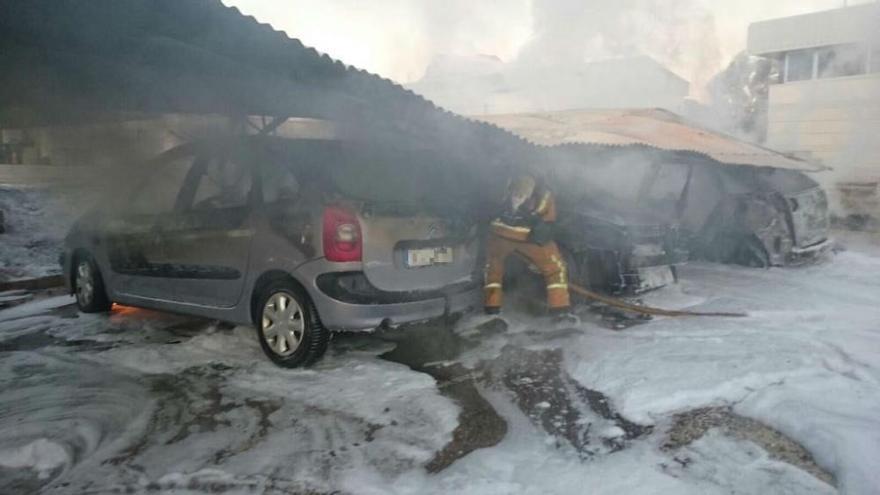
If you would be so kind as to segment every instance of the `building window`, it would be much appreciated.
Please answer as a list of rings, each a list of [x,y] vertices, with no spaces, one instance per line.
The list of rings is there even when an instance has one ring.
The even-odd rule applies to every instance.
[[[829,46],[812,49],[804,49],[785,52],[783,60],[783,82],[801,81],[819,78],[830,78],[860,75],[870,72],[880,72],[880,48],[874,47],[869,50],[863,45],[850,44]]]
[[[806,50],[797,50],[786,53],[785,68],[785,82],[808,80],[813,77],[814,50],[810,49]]]
[[[854,45],[838,45],[819,49],[817,60],[817,74],[819,78],[843,77],[863,74],[866,72],[867,56],[867,52],[862,46]]]

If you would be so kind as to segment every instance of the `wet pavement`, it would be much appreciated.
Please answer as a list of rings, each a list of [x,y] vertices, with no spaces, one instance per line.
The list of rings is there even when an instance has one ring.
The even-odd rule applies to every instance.
[[[395,343],[395,348],[379,357],[406,365],[414,370],[432,375],[443,395],[455,401],[462,409],[453,438],[425,467],[430,472],[439,472],[475,450],[494,446],[503,440],[508,428],[506,421],[495,411],[479,391],[490,389],[503,391],[535,427],[549,434],[558,448],[570,448],[583,460],[620,451],[639,438],[654,433],[654,425],[640,425],[623,417],[603,393],[583,386],[566,373],[562,365],[562,349],[533,350],[511,345],[505,346],[498,357],[469,368],[454,361],[464,350],[479,347],[479,339],[505,333],[507,325],[503,319],[496,318],[476,326],[468,337],[461,337],[452,327],[439,324],[403,328],[393,336],[386,333],[381,337]],[[734,414],[729,408],[701,408],[675,415],[673,425],[662,434],[666,440],[661,448],[674,452],[702,437],[711,429],[718,428],[731,437],[756,442],[774,458],[801,468],[829,484],[834,484],[833,476],[817,465],[807,450],[781,433],[757,421]],[[579,330],[551,328],[544,331],[534,330],[529,333],[548,339],[566,335]],[[601,320],[609,321],[603,307],[595,312]],[[618,330],[626,327],[616,324],[611,327]],[[673,457],[686,465],[688,461]]]
[[[806,450],[777,431],[727,411],[701,409],[676,415],[669,429],[639,424],[622,416],[608,397],[577,382],[564,370],[562,349],[554,344],[583,330],[556,327],[538,317],[534,327],[510,336],[504,320],[429,323],[370,334],[337,335],[327,359],[313,370],[290,372],[258,360],[255,347],[214,359],[197,347],[190,365],[188,347],[197,341],[211,349],[219,340],[243,343],[251,331],[205,320],[119,307],[109,316],[79,315],[69,303],[32,316],[6,320],[6,330],[17,334],[0,342],[0,364],[4,369],[4,405],[0,410],[0,433],[4,445],[27,444],[43,452],[64,451],[57,461],[33,470],[0,467],[0,484],[15,493],[191,490],[197,492],[322,493],[321,479],[339,477],[349,464],[361,464],[393,476],[421,466],[427,473],[440,473],[474,452],[495,447],[507,437],[511,425],[487,397],[502,397],[558,450],[584,463],[619,452],[652,438],[665,437],[663,447],[685,468],[689,460],[675,453],[715,427],[731,437],[753,441],[778,458],[830,483],[834,480],[814,462]],[[401,402],[390,402],[376,415],[359,415],[356,401],[350,406],[329,405],[258,385],[274,374],[315,379],[315,389],[305,389],[308,396],[327,386],[321,376],[336,367],[378,365],[377,360],[402,365],[433,380],[433,389],[458,407],[457,422],[443,444],[425,440],[424,432],[437,431],[440,423],[427,412]],[[267,464],[263,457],[273,451],[285,458],[307,459],[305,466],[288,472],[277,462]],[[205,466],[252,466],[258,476],[216,474]],[[152,370],[153,359],[137,365],[138,354],[170,357],[165,366]],[[137,364],[132,368],[115,363],[114,352]],[[194,475],[167,477],[158,473],[195,471]],[[283,439],[297,438],[301,445],[283,445]],[[332,382],[326,393],[337,393]]]
[[[833,475],[818,465],[812,455],[802,446],[778,431],[756,420],[736,414],[728,407],[710,407],[696,409],[675,415],[673,419],[673,424],[666,433],[666,440],[662,446],[664,450],[675,452],[701,438],[713,429],[719,429],[731,437],[752,442],[760,446],[773,458],[798,467],[829,484],[834,485],[835,481]],[[673,458],[678,462],[687,465],[692,461],[686,456],[677,456]]]

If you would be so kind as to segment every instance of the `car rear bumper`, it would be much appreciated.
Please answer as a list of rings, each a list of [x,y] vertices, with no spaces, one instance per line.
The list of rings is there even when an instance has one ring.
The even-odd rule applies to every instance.
[[[825,240],[805,247],[793,247],[785,257],[785,265],[796,265],[813,262],[822,259],[834,246],[835,242],[831,237]]]
[[[833,239],[829,238],[825,240],[809,246],[800,248],[796,247],[791,248],[791,253],[797,256],[806,257],[820,255],[828,251],[832,248],[834,243]]]
[[[479,304],[481,292],[478,288],[471,288],[464,291],[424,300],[399,303],[373,304],[352,304],[337,300],[317,290],[311,295],[322,322],[328,329],[336,331],[359,331],[370,330],[383,326],[394,326],[432,319],[457,313],[462,313],[472,310]]]
[[[385,326],[394,326],[433,319],[458,313],[463,313],[479,307],[482,292],[478,284],[462,284],[440,290],[424,293],[423,297],[416,293],[388,293],[376,294],[374,300],[361,300],[349,294],[339,294],[327,290],[327,285],[318,281],[329,273],[343,275],[355,266],[339,266],[340,272],[325,271],[328,267],[325,262],[311,262],[297,270],[299,274],[307,276],[310,281],[309,292],[323,325],[332,331],[363,331]]]

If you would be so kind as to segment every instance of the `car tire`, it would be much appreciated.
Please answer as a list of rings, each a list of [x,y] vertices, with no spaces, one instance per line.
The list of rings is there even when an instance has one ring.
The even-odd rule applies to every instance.
[[[74,258],[73,264],[72,283],[73,290],[79,310],[85,313],[98,313],[110,311],[113,303],[108,298],[102,276],[98,267],[93,258],[87,254],[80,254]]]
[[[733,261],[743,266],[755,268],[769,268],[771,264],[770,258],[764,246],[757,237],[751,236],[742,239],[734,255]]]
[[[311,365],[323,356],[329,344],[330,333],[321,323],[314,305],[304,291],[290,281],[282,279],[270,282],[260,290],[254,312],[254,322],[261,347],[266,355],[277,365],[288,368],[293,368]]]

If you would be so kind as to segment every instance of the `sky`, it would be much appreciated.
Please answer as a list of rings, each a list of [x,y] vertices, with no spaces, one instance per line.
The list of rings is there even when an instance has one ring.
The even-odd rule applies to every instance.
[[[439,54],[465,55],[493,55],[505,61],[521,60],[529,63],[552,56],[561,59],[601,59],[641,52],[653,56],[698,87],[726,66],[733,56],[745,49],[748,26],[750,22],[835,8],[844,5],[844,0],[607,0],[600,1],[566,0],[223,0],[226,5],[233,6],[337,59],[403,83],[413,82],[421,78],[433,57]],[[858,0],[849,0],[849,4],[862,3]]]

